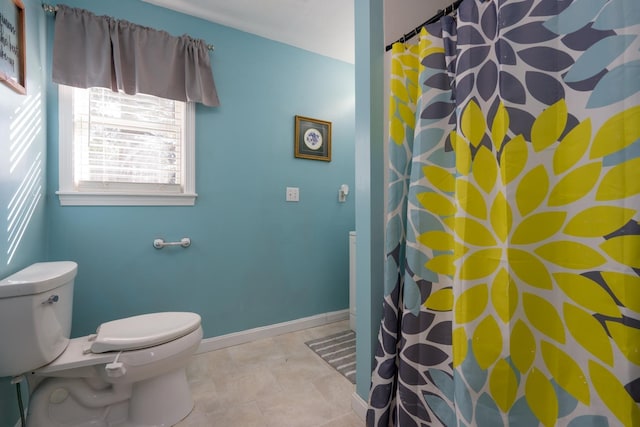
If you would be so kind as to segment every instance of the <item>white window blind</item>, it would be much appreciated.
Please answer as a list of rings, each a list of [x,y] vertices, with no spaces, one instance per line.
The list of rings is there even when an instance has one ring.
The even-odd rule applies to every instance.
[[[184,111],[184,103],[146,95],[132,96],[102,88],[79,89],[74,87],[74,159],[76,163],[77,181],[79,185],[100,183],[104,185],[111,183],[143,183],[181,186],[183,133]]]
[[[59,195],[63,204],[155,204],[192,204],[195,197],[193,181],[193,106],[186,103],[142,94],[128,95],[101,88],[82,89],[60,86],[60,118],[61,178]],[[191,197],[192,201],[168,202],[154,198],[152,202],[129,201],[124,203],[122,197],[115,202],[77,202],[64,203],[62,198],[70,195],[77,201],[77,195],[89,195],[94,199],[98,195],[143,196],[184,195]],[[63,169],[71,167],[70,175]]]

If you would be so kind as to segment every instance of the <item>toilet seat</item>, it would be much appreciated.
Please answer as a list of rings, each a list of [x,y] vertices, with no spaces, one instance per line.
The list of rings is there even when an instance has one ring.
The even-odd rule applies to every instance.
[[[133,319],[132,326],[136,324],[137,320],[143,320],[138,325],[144,325],[146,321],[158,320],[157,325],[147,326],[147,333],[144,332],[144,327],[138,326],[138,340],[131,338],[129,345],[153,342],[152,337],[158,342],[162,336],[164,341],[151,346],[134,348],[130,348],[126,351],[116,345],[116,341],[109,341],[106,345],[110,346],[116,350],[99,353],[91,351],[91,347],[96,339],[97,335],[86,336],[70,339],[69,344],[61,355],[53,361],[42,367],[32,371],[34,374],[46,376],[60,376],[63,371],[110,363],[114,361],[116,356],[121,360],[132,366],[141,366],[164,358],[168,358],[193,346],[197,347],[202,339],[202,329],[200,325],[200,315],[193,313],[156,313],[117,320],[113,322],[123,322],[127,323],[128,319]],[[114,326],[104,328],[113,321],[100,325],[98,333],[102,332],[106,338],[115,338],[108,333]],[[165,331],[160,331],[162,322],[169,323]],[[176,331],[189,331],[180,334]],[[128,335],[137,335],[128,331]],[[173,322],[168,318],[178,319]],[[195,320],[195,328],[191,329]],[[143,317],[143,319],[134,319],[138,317]],[[115,333],[116,340],[119,334]]]
[[[91,353],[101,353],[117,351],[125,351],[141,349],[156,346],[186,335],[200,327],[200,317],[197,313],[185,312],[160,312],[130,317],[107,322],[99,326],[97,334],[90,347]]]

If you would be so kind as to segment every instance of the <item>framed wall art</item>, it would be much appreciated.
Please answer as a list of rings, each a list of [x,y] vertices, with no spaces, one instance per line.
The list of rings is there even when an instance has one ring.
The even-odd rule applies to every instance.
[[[295,115],[295,122],[294,157],[299,158],[326,161],[331,161],[331,122],[302,116]]]
[[[0,81],[7,85],[15,91],[21,94],[26,94],[26,72],[25,13],[24,6],[21,0],[0,0]]]

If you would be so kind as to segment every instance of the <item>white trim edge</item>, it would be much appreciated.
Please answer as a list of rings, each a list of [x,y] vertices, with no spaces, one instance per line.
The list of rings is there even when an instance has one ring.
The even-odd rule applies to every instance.
[[[246,343],[259,339],[266,338],[332,323],[349,319],[349,309],[336,311],[290,321],[228,334],[216,337],[208,338],[203,339],[196,352],[198,354]]]
[[[366,422],[366,415],[368,408],[368,403],[358,395],[357,392],[353,392],[351,399],[351,408],[353,411],[361,420]]]
[[[100,193],[78,192],[70,191],[72,192],[57,191],[61,206],[191,206],[195,205],[197,194],[142,194],[110,193],[106,192]]]

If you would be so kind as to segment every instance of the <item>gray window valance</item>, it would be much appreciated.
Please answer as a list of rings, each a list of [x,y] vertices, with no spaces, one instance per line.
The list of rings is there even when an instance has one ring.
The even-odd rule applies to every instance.
[[[203,40],[197,40],[185,35],[176,37],[165,32],[104,16],[97,16],[86,10],[59,5],[55,21],[52,74],[53,82],[81,88],[102,87],[131,94],[142,93],[175,100],[198,102],[208,106],[219,106],[219,101],[214,82],[207,45]]]

